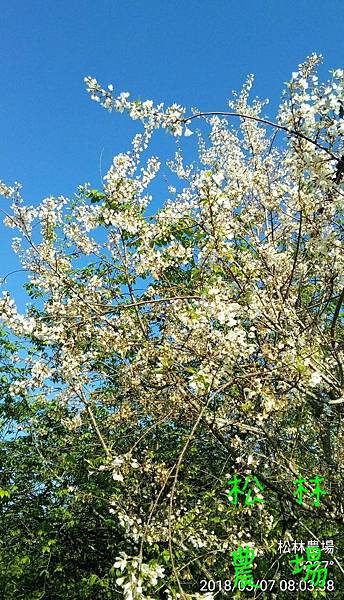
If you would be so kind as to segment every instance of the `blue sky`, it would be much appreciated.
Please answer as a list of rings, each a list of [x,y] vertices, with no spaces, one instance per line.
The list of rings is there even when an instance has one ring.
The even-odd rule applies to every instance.
[[[284,82],[303,60],[314,51],[324,54],[323,77],[332,67],[343,67],[344,51],[344,4],[342,0],[235,0],[145,0],[57,0],[12,0],[1,4],[0,44],[1,94],[0,179],[9,185],[16,180],[23,184],[23,196],[30,205],[49,195],[72,195],[78,184],[88,181],[99,187],[114,154],[127,151],[133,135],[140,126],[122,115],[110,114],[89,99],[83,81],[84,75],[93,75],[103,84],[113,83],[116,91],[130,91],[135,97],[168,103],[177,102],[188,107],[195,106],[204,110],[225,110],[232,90],[239,89],[248,73],[255,73],[254,95],[272,99],[265,114],[274,116]],[[1,226],[0,277],[18,265],[8,245],[13,231]],[[11,277],[3,288],[18,290],[24,275],[18,274]],[[169,143],[165,136],[159,143]],[[6,200],[0,199],[2,206],[6,207]]]

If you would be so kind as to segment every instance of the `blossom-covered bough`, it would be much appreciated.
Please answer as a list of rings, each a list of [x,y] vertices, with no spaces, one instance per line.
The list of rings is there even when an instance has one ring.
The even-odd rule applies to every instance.
[[[12,244],[29,276],[27,286],[33,302],[25,315],[19,314],[9,293],[4,292],[1,302],[2,320],[9,330],[29,345],[24,361],[26,377],[12,381],[8,392],[14,402],[25,402],[30,412],[29,424],[46,477],[66,490],[66,506],[86,506],[100,526],[116,537],[116,548],[100,544],[98,565],[89,598],[201,598],[199,580],[234,578],[230,570],[230,552],[245,543],[256,549],[256,579],[285,579],[289,563],[276,554],[279,539],[334,539],[334,579],[339,582],[344,573],[338,546],[343,525],[344,391],[344,353],[343,306],[344,288],[342,157],[344,153],[344,72],[333,70],[331,80],[320,84],[315,70],[321,58],[312,54],[287,83],[275,123],[261,115],[266,102],[248,99],[253,81],[252,76],[229,104],[231,112],[204,113],[194,110],[190,116],[183,107],[130,100],[127,92],[115,96],[111,85],[105,90],[91,76],[84,79],[91,97],[107,109],[126,113],[143,124],[143,132],[134,136],[131,151],[115,156],[100,191],[83,184],[73,199],[47,197],[39,206],[24,205],[18,183],[11,187],[1,184],[1,193],[13,200],[4,222],[20,232]],[[153,217],[145,211],[152,198],[146,190],[161,168],[157,157],[144,158],[154,131],[162,127],[178,139],[197,133],[199,167],[184,164],[179,144],[173,161],[168,162],[174,183],[168,189],[170,197]],[[264,503],[229,505],[226,499],[227,480],[235,474],[258,480],[264,490]],[[322,476],[325,493],[319,506],[314,507],[311,479]],[[48,442],[49,434],[58,448],[69,448],[75,459],[54,457]],[[294,481],[303,476],[308,494],[296,505]],[[191,129],[202,116],[209,128],[209,135]],[[240,119],[237,130],[231,117]]]

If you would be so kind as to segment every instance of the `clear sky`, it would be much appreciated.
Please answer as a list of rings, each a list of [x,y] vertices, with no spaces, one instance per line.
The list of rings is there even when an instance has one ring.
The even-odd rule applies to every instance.
[[[127,151],[134,132],[139,131],[139,124],[122,115],[109,113],[88,98],[83,81],[84,75],[92,75],[105,85],[112,82],[116,92],[129,91],[133,96],[167,103],[177,102],[187,107],[195,106],[204,110],[225,110],[232,90],[239,89],[248,73],[255,73],[254,95],[272,99],[265,113],[274,116],[284,82],[305,58],[314,51],[324,55],[323,76],[332,68],[344,67],[344,4],[343,0],[99,0],[1,0],[0,26],[1,103],[0,120],[0,179],[9,185],[16,180],[23,184],[23,195],[30,205],[49,195],[72,195],[78,185],[87,181],[101,187],[101,175],[106,173],[114,154]],[[0,225],[0,277],[17,265],[8,245],[13,232]],[[10,277],[4,288],[18,287],[20,275]]]

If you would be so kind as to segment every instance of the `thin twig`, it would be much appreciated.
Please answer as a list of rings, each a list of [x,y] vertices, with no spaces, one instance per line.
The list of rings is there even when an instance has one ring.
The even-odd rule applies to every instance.
[[[261,118],[241,113],[230,112],[214,111],[209,112],[201,112],[191,116],[180,119],[178,121],[186,123],[194,119],[199,117],[212,116],[216,116],[237,117],[251,120],[271,126],[284,131],[296,137],[304,139],[323,151],[330,155],[333,160],[340,161],[340,158],[338,157],[329,150],[299,131],[277,124],[266,119]]]

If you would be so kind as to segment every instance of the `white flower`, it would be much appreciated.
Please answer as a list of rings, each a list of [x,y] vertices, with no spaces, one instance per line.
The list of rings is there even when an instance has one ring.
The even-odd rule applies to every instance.
[[[122,572],[125,568],[127,563],[127,555],[123,552],[121,552],[121,557],[116,557],[116,561],[113,566],[115,568],[120,568]]]
[[[318,385],[322,381],[322,377],[320,373],[317,371],[315,371],[312,375],[309,381],[309,385],[312,387],[314,387]]]
[[[224,178],[224,177],[223,173],[218,173],[214,175],[213,174],[213,179],[217,185],[220,185]]]
[[[114,466],[118,466],[122,464],[123,464],[124,460],[122,457],[118,456],[113,459],[111,464]]]

